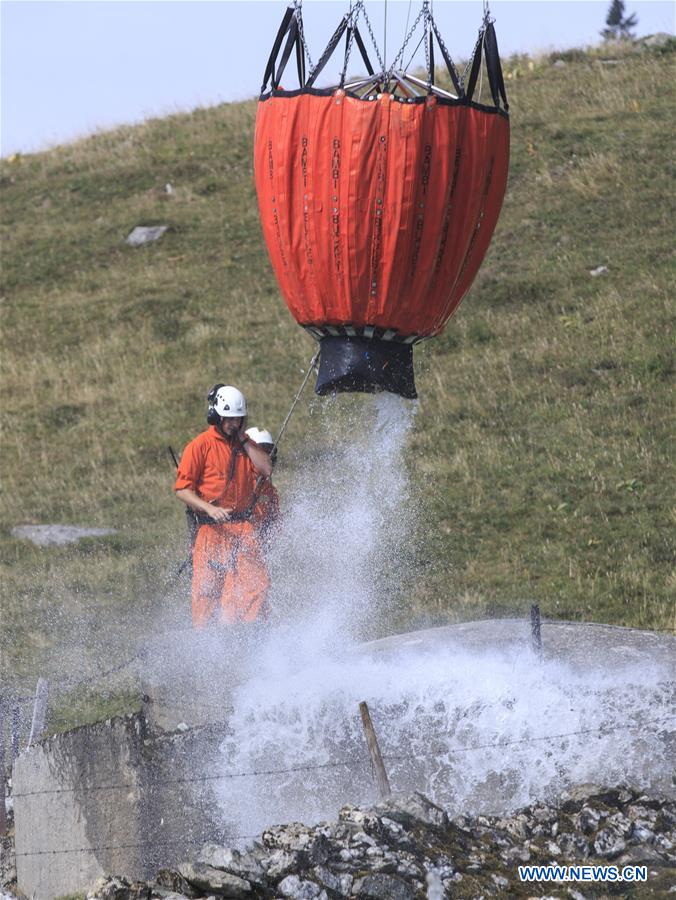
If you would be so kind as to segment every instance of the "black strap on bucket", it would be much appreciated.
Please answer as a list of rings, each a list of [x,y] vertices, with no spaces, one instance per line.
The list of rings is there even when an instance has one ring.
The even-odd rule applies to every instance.
[[[354,31],[354,39],[360,52],[360,54],[368,72],[369,76],[375,75],[374,70],[369,58],[367,51],[358,28],[355,24]]]
[[[502,70],[498,50],[497,40],[493,23],[488,21],[482,30],[476,49],[467,85],[467,99],[472,101],[481,66],[482,56],[482,50],[485,57],[487,74],[494,106],[499,109],[501,98],[505,112],[509,109]]]
[[[432,27],[430,33],[430,80],[433,84],[434,72],[434,58],[432,32],[436,38],[438,45],[443,57],[450,77],[458,97],[464,97],[464,91],[454,64],[448,52],[444,42],[438,30],[436,23],[432,19],[431,23]]]
[[[493,23],[489,22],[487,26],[484,44],[489,81],[495,107],[499,107],[499,101],[498,94],[502,99],[505,110],[509,108],[498,50],[497,40]]]
[[[305,83],[305,66],[304,51],[298,19],[300,13],[292,7],[288,7],[285,13],[277,33],[265,70],[260,94],[265,94],[269,82],[273,90],[277,89],[293,49],[295,48],[299,84],[302,89]],[[278,66],[277,59],[285,36],[287,40]]]

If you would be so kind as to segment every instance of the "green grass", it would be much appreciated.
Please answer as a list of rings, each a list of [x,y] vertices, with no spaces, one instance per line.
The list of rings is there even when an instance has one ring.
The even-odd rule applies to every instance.
[[[442,337],[415,349],[420,406],[408,460],[420,508],[422,539],[413,568],[418,573],[401,599],[395,627],[519,612],[538,600],[545,615],[673,631],[675,625],[673,419],[673,177],[671,147],[674,102],[673,43],[667,50],[635,52],[630,48],[559,54],[566,66],[554,67],[551,58],[509,60],[505,66],[512,113],[512,163],[507,197],[491,248],[468,298]],[[4,489],[0,521],[2,678],[23,686],[45,671],[87,671],[112,654],[130,652],[150,626],[179,625],[187,607],[186,582],[166,585],[184,553],[184,520],[172,493],[168,443],[179,449],[201,427],[205,389],[217,380],[233,380],[252,398],[253,421],[278,428],[315,346],[293,323],[279,295],[260,234],[251,165],[255,102],[217,106],[121,129],[42,153],[2,161],[2,449]],[[33,521],[115,526],[118,535],[68,548],[37,548],[11,537],[11,526]],[[303,403],[288,433],[278,480],[281,490],[302,468],[301,435],[319,441],[316,424]],[[158,243],[134,250],[123,241],[135,224],[170,224],[171,229]],[[603,61],[610,52],[622,57],[622,66]],[[595,278],[589,272],[602,264],[609,270]]]

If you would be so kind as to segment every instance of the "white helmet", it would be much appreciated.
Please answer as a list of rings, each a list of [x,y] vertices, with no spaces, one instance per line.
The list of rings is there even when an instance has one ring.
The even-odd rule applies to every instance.
[[[245,433],[254,443],[265,445],[267,444],[274,445],[274,440],[270,432],[266,430],[262,430],[255,427],[248,428]]]
[[[232,386],[227,385],[219,387],[214,396],[211,405],[218,416],[227,418],[240,417],[245,417],[247,413],[246,401],[242,393],[236,388]]]

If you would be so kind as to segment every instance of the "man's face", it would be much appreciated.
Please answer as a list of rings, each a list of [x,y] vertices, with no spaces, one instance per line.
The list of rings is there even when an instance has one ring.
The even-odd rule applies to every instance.
[[[243,421],[243,417],[229,417],[221,419],[221,431],[227,436],[233,436],[238,433],[242,425]]]

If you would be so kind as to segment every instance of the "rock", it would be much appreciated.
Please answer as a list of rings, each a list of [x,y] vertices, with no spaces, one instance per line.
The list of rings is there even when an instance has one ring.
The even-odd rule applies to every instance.
[[[188,896],[184,894],[165,890],[160,888],[160,889],[153,890],[152,895],[153,897],[157,896],[161,897],[161,900],[191,900]]]
[[[290,853],[280,849],[276,849],[271,853],[261,859],[261,863],[269,878],[274,880],[281,878],[290,873],[295,869],[300,868],[300,855],[297,853]]]
[[[296,875],[288,875],[278,884],[277,888],[283,897],[295,900],[314,900],[321,897],[327,898],[327,894],[318,885],[311,881],[306,880],[302,880]]]
[[[551,65],[556,68],[563,68],[567,66],[567,64],[564,60],[560,59],[558,59]]]
[[[195,897],[198,892],[177,872],[172,870],[164,869],[159,871],[151,885],[153,895],[159,895],[161,896],[173,894],[182,896]]]
[[[346,823],[353,824],[360,827],[363,830],[369,832],[373,831],[378,832],[382,824],[380,818],[372,812],[349,805],[347,805],[339,811],[339,821]]]
[[[318,829],[316,828],[311,830],[306,826],[299,823],[292,823],[282,826],[276,826],[263,832],[262,841],[265,846],[284,850],[288,852],[301,854],[303,859],[319,864],[325,861],[328,854],[327,830]]]
[[[671,852],[673,850],[674,846],[673,842],[665,835],[659,835],[655,837],[654,845],[657,850],[663,853],[665,857],[668,861],[676,863],[676,859]]]
[[[504,851],[501,855],[504,860],[509,864],[528,863],[531,857],[529,850],[526,848],[517,846]]]
[[[60,546],[79,541],[83,538],[108,536],[117,533],[115,528],[98,528],[82,526],[52,524],[50,525],[22,525],[12,528],[12,535],[19,538],[26,539],[38,546]]]
[[[531,829],[529,826],[527,817],[524,814],[520,814],[511,819],[506,819],[502,818],[496,821],[495,825],[504,833],[514,840],[522,841],[528,839],[531,834]]]
[[[378,846],[376,840],[369,835],[362,831],[352,834],[351,843],[355,845],[362,845],[371,848]]]
[[[539,807],[534,809],[532,814],[535,821],[539,823],[548,825],[556,818],[556,812],[549,808],[543,808]]]
[[[311,872],[316,881],[338,895],[345,897],[349,897],[354,880],[352,876],[347,874],[337,874],[332,872],[324,866],[313,868]]]
[[[101,876],[87,896],[93,900],[149,900],[151,893],[150,885],[140,882],[131,882],[124,877],[108,876]]]
[[[417,823],[436,828],[444,828],[448,826],[449,820],[445,811],[418,792],[406,798],[391,798],[375,807],[378,812],[405,826]]]
[[[226,848],[212,844],[208,844],[203,847],[196,860],[215,869],[220,869],[250,881],[265,883],[265,872],[259,860],[251,853]]]
[[[390,875],[368,875],[354,882],[352,896],[360,898],[371,898],[371,900],[413,900],[415,895],[413,889],[405,881]]]
[[[649,865],[667,878],[674,860],[676,805],[672,800],[642,797],[630,789],[584,786],[548,803],[541,803],[506,817],[464,815],[449,822],[446,813],[422,795],[393,798],[371,809],[344,807],[337,823],[307,826],[296,823],[267,829],[252,849],[244,851],[206,844],[195,862],[182,865],[177,872],[164,871],[149,885],[130,883],[123,878],[103,880],[96,889],[101,900],[193,900],[198,897],[315,900],[362,897],[366,900],[411,900],[418,898],[513,896],[515,889],[514,874],[518,864],[532,861],[566,866],[584,860],[586,865],[601,865],[612,859],[615,865]],[[561,888],[561,895],[579,900],[587,895],[570,885]]]
[[[580,835],[576,835],[566,832],[561,832],[558,837],[558,844],[561,849],[562,854],[568,858],[586,858],[589,854],[589,844],[587,840]]]
[[[627,865],[634,865],[655,863],[659,865],[663,864],[664,860],[659,852],[651,847],[652,846],[629,846],[626,851],[613,862],[619,867]]]
[[[626,843],[620,831],[614,826],[609,826],[599,831],[593,844],[596,854],[608,859],[612,859],[624,851]]]
[[[655,840],[655,834],[645,823],[640,820],[637,820],[633,822],[631,831],[629,837],[631,843],[638,844],[653,844]]]
[[[585,805],[580,811],[577,818],[578,819],[579,827],[585,834],[592,834],[597,828],[601,818],[601,814],[597,811]]]
[[[203,891],[215,892],[233,900],[246,900],[253,896],[251,885],[249,881],[229,872],[214,868],[203,863],[183,863],[178,870],[181,876],[190,884]]]
[[[96,898],[96,900],[127,900],[130,894],[130,883],[124,878],[111,876],[107,877],[103,876],[96,881],[91,891],[87,894],[87,898]]]
[[[158,226],[136,226],[126,238],[126,242],[129,246],[136,247],[159,240],[169,228],[168,224]]]

